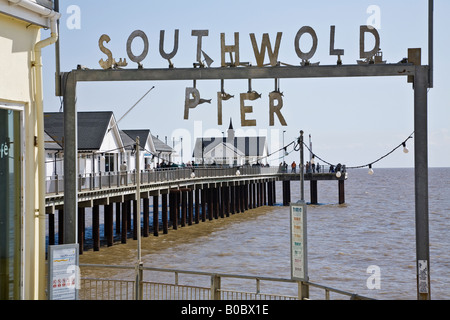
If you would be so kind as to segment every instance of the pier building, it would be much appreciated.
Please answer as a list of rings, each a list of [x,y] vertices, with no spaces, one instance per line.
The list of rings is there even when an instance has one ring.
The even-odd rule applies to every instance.
[[[262,136],[246,137],[236,137],[231,118],[229,126],[227,131],[227,135],[222,137],[205,137],[197,138],[193,152],[193,157],[196,163],[207,164],[213,164],[211,163],[233,166],[259,164],[263,163],[267,165],[268,155],[268,147],[266,137]]]

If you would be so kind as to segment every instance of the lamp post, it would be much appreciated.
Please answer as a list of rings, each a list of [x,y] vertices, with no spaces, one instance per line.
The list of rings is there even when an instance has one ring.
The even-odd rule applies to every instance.
[[[136,139],[136,152],[135,157],[136,175],[136,198],[137,208],[135,209],[137,213],[137,238],[138,242],[137,255],[136,273],[135,296],[135,300],[142,300],[142,284],[143,274],[142,265],[143,265],[141,257],[141,206],[140,189],[141,185],[140,180],[140,140],[139,135]]]
[[[300,197],[301,201],[304,201],[304,163],[303,136],[303,130],[301,130],[300,133],[299,145],[300,149],[300,162],[299,166],[300,176]]]
[[[283,154],[283,167],[284,169],[285,157],[285,152],[286,154],[284,147],[285,147],[284,140],[284,135],[286,131],[287,130],[283,130],[283,142],[282,140],[283,144],[283,152],[282,150]]]

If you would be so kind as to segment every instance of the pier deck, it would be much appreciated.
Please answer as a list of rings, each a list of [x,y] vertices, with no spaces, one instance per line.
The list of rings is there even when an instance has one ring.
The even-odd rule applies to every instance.
[[[281,181],[283,188],[282,204],[287,207],[291,201],[290,181],[300,180],[300,174],[283,172],[276,167],[247,167],[231,168],[208,167],[204,168],[175,168],[152,171],[144,171],[140,173],[140,198],[143,204],[137,205],[136,173],[132,172],[78,176],[78,203],[77,230],[80,253],[83,252],[85,236],[85,222],[86,208],[92,208],[92,238],[94,252],[100,250],[100,206],[104,206],[104,239],[109,247],[114,244],[114,233],[119,236],[121,243],[126,243],[128,238],[132,233],[133,239],[137,239],[138,207],[143,215],[143,236],[148,237],[151,230],[155,236],[168,233],[169,227],[175,229],[203,221],[227,217],[231,214],[239,213],[265,205],[272,206],[276,203],[276,181]],[[56,229],[58,231],[58,244],[64,244],[64,191],[59,189],[65,182],[59,177],[47,181],[46,211],[49,218],[49,245],[55,244]],[[317,180],[338,181],[339,203],[344,203],[344,182],[347,178],[345,173],[338,178],[335,173],[304,173],[304,180],[311,182],[311,204],[317,204]],[[153,207],[153,223],[150,223],[150,202],[151,198]]]

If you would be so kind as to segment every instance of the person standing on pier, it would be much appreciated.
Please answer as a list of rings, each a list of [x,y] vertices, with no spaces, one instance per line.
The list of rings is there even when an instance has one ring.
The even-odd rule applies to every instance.
[[[121,176],[120,183],[122,185],[126,183],[127,168],[126,161],[122,161],[124,162],[120,165]]]
[[[291,165],[292,173],[296,173],[296,164],[294,160],[293,163]]]

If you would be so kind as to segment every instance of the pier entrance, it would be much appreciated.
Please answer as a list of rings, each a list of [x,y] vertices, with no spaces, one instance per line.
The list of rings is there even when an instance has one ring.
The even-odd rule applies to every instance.
[[[420,60],[420,50],[410,49],[408,53],[408,61],[393,64],[373,63],[350,65],[321,66],[304,63],[300,66],[285,66],[277,65],[269,67],[244,67],[226,66],[219,68],[210,68],[148,69],[140,68],[135,70],[125,69],[91,70],[78,69],[61,74],[61,83],[65,83],[64,100],[64,129],[65,145],[64,170],[65,174],[64,189],[64,243],[77,243],[78,207],[77,144],[77,127],[76,88],[78,82],[117,81],[162,81],[189,80],[193,81],[206,80],[250,79],[317,78],[365,77],[407,77],[409,83],[413,83],[414,95],[415,163],[416,222],[417,264],[417,286],[419,299],[430,299],[428,203],[428,133],[427,125],[428,89],[432,87],[432,66],[422,66]]]

